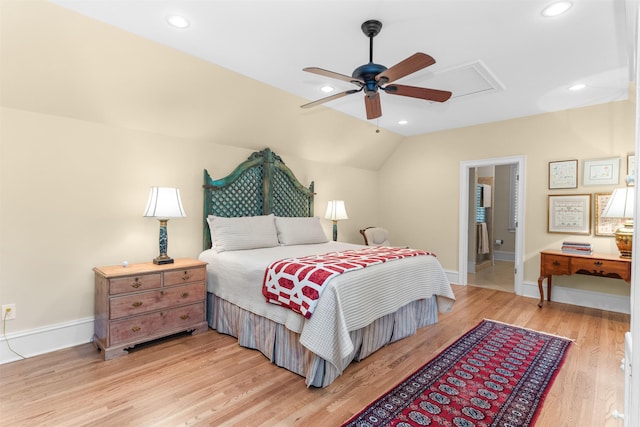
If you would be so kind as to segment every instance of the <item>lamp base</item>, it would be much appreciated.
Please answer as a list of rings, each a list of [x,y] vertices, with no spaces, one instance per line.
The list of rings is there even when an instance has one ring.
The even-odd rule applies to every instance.
[[[159,256],[154,259],[153,258],[153,263],[159,265],[169,264],[174,263],[174,259],[171,258],[167,256]]]
[[[615,233],[615,238],[617,246],[620,252],[620,256],[623,258],[632,258],[633,229],[633,222],[634,221],[630,220],[625,222],[623,227],[619,228]]]

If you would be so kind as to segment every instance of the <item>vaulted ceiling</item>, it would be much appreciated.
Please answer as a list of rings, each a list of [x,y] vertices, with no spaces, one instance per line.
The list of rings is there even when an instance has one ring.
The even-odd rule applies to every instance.
[[[315,66],[347,75],[369,60],[369,41],[360,28],[367,19],[379,19],[384,27],[374,39],[373,61],[390,67],[416,52],[425,52],[436,60],[435,64],[402,79],[397,83],[448,90],[454,94],[450,100],[442,104],[381,93],[382,117],[374,122],[380,127],[406,136],[625,99],[628,93],[630,56],[633,51],[631,36],[635,33],[626,11],[634,1],[602,0],[572,0],[572,7],[561,16],[545,17],[541,13],[551,0],[522,0],[324,1],[310,0],[286,1],[259,0],[157,1],[52,0],[57,4],[205,60],[311,101],[326,96],[320,89],[329,84],[336,93],[356,88],[351,83],[301,71],[305,67]],[[366,121],[362,92],[329,102],[318,108],[331,108]],[[188,20],[190,26],[180,30],[167,24],[167,17],[178,14]],[[580,91],[568,90],[577,83],[586,86]]]
[[[424,0],[420,1],[246,0],[155,1],[141,0],[0,0],[0,104],[7,107],[153,133],[256,150],[269,146],[277,152],[318,162],[378,170],[404,137],[496,121],[626,99],[633,61],[635,24],[629,17],[638,0],[574,0],[567,13],[550,19],[540,14],[550,0]],[[450,90],[453,98],[443,104],[381,93],[382,116],[377,120],[366,120],[362,91],[310,109],[300,109],[300,105],[327,96],[320,88],[330,84],[337,93],[355,88],[351,83],[302,71],[311,65],[347,75],[369,60],[369,41],[360,28],[368,18],[382,21],[382,30],[374,39],[373,61],[390,67],[418,51],[431,55],[437,63],[398,80],[400,84]],[[168,25],[167,17],[178,14],[189,20],[190,25],[183,30]],[[570,91],[569,86],[580,83],[585,87],[579,91]]]

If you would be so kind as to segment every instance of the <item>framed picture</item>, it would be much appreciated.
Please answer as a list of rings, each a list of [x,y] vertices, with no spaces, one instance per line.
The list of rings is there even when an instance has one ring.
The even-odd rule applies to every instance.
[[[627,156],[627,175],[630,176],[635,176],[635,155],[632,154]]]
[[[620,158],[608,158],[610,159],[592,160],[584,160],[584,168],[583,185],[587,186],[592,185],[617,185],[619,182],[619,178]]]
[[[597,236],[614,236],[617,229],[623,226],[624,222],[624,218],[606,218],[602,217],[605,208],[612,194],[611,192],[606,193],[595,193],[595,202],[594,213],[595,219],[594,234]]]
[[[566,160],[562,161],[557,161],[549,162],[549,179],[548,181],[549,189],[562,189],[577,188],[578,164],[578,160]]]
[[[554,233],[591,235],[591,194],[574,194],[572,195],[548,195],[548,233]]]

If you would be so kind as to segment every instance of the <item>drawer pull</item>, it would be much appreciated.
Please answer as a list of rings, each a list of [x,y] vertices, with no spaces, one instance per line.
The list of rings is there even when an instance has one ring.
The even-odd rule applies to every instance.
[[[187,272],[189,271],[185,271],[183,277],[181,278],[185,281],[191,278],[191,275]]]
[[[142,306],[143,304],[144,303],[139,301],[137,302],[132,303],[132,306],[137,308],[138,307]]]
[[[186,314],[179,317],[181,318],[179,319],[186,320],[190,318],[190,315],[189,314]]]
[[[595,261],[594,264],[595,266],[599,266],[598,267],[603,265],[604,264],[600,261]]]
[[[137,326],[135,326],[131,328],[131,331],[136,332],[140,331],[141,329],[141,327]]]
[[[188,292],[184,292],[179,295],[183,298],[185,298],[189,296],[189,293]]]
[[[138,288],[141,286],[142,286],[142,282],[139,281],[139,278],[135,278],[133,283],[131,285],[132,287],[137,289]]]
[[[560,262],[556,260],[555,260],[551,263],[555,266],[560,266]]]

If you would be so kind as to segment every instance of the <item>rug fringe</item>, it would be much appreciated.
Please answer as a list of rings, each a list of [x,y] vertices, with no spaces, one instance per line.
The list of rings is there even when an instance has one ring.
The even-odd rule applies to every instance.
[[[566,340],[571,342],[576,345],[576,340],[564,336],[548,333],[549,332],[540,331],[525,327],[491,319],[484,318],[483,320],[514,327],[546,335]]]

